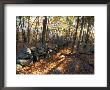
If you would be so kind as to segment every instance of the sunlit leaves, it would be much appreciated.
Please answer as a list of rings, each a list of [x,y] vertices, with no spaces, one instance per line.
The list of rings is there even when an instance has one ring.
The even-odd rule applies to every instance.
[[[40,74],[38,75],[45,74],[54,74],[59,72],[61,74],[76,74],[83,73],[81,74],[85,73],[83,74],[87,73],[85,74],[89,73],[93,73],[94,69],[94,68],[91,67],[90,64],[93,65],[94,65],[94,55],[78,54],[77,53],[75,57],[71,56],[73,55],[69,53],[71,53],[71,49],[69,48],[64,48],[66,49],[62,49],[60,52],[53,56],[53,58],[47,60],[43,59],[42,59],[38,61],[37,61],[30,66],[26,66],[22,67],[21,65],[17,65],[16,72],[17,70],[17,74],[33,74],[35,75]],[[79,56],[81,57],[76,57]]]

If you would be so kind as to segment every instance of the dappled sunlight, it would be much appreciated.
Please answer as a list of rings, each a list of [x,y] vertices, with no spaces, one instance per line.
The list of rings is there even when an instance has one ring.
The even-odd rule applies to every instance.
[[[94,74],[94,41],[95,37],[94,22],[94,16],[16,16],[16,74],[31,74],[35,75],[52,74]]]
[[[55,74],[56,73],[57,75],[58,70],[60,74],[69,74],[67,73],[73,74],[71,73],[75,74],[74,73],[78,74],[80,73],[84,74],[90,72],[88,73],[93,73],[93,67],[92,69],[91,67],[91,70],[92,72],[86,71],[84,73],[84,64],[91,64],[91,61],[93,65],[93,63],[94,55],[90,55],[89,58],[86,54],[84,58],[83,57],[84,61],[85,62],[81,61],[81,60],[80,58],[84,56],[82,56],[79,58],[75,57],[77,58],[66,57],[66,56],[62,54],[68,54],[65,52],[65,48],[64,50],[60,50],[65,53],[58,53],[55,55],[52,56],[54,57],[52,60],[52,58],[48,60],[40,60],[34,63],[30,66],[26,66],[22,67],[21,66],[17,66],[17,73],[20,74],[36,74],[34,75],[39,74],[37,75],[44,74],[53,74],[51,73]],[[68,51],[67,48],[66,51]],[[70,64],[74,63],[73,64],[73,65]]]

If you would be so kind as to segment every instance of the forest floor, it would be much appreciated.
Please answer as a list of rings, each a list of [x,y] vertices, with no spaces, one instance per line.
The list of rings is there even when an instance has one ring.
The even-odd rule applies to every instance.
[[[45,59],[46,60],[41,59],[35,62],[30,66],[22,66],[21,68],[17,69],[16,68],[16,73],[19,74],[36,74],[34,75],[39,74],[94,74],[94,54],[90,54],[80,53],[69,54],[67,53],[69,49],[65,48],[67,49],[63,49],[59,51],[60,52],[52,56],[53,57],[47,60]]]

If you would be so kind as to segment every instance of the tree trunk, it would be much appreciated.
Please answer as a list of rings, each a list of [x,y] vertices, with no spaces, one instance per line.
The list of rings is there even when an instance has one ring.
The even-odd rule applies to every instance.
[[[47,25],[46,37],[46,48],[49,44],[49,34],[48,27]]]
[[[30,33],[29,24],[30,16],[28,16],[28,35],[27,33],[28,41],[28,47],[30,43]]]
[[[18,46],[19,40],[19,30],[20,29],[16,28],[16,46]]]
[[[73,44],[72,50],[72,54],[74,52],[74,48],[77,35],[78,26],[79,22],[79,15],[77,18],[77,24],[75,33],[74,40],[72,46]]]
[[[23,22],[21,26],[22,32],[22,39],[23,41],[21,42],[25,43],[25,33],[23,29],[24,27],[24,17],[21,18],[23,19],[22,22]]]
[[[37,16],[36,19],[36,26],[35,27],[36,35],[35,39],[36,38],[35,42],[36,42],[35,46],[37,46],[38,40],[37,41],[38,32],[39,20],[39,15],[38,18],[38,22],[37,20]]]
[[[47,21],[47,17],[45,15],[45,19],[43,21],[43,26],[42,39],[42,44],[44,44],[45,46],[46,36],[46,29]]]
[[[84,21],[84,15],[82,18],[81,28],[79,38],[77,47],[77,51],[79,51],[80,46],[80,42],[83,29]]]
[[[68,40],[70,32],[70,22],[68,16],[67,16],[68,28],[68,30],[66,30],[66,42],[68,48]]]
[[[87,46],[89,38],[89,34],[87,33],[89,33],[90,21],[90,17],[88,17],[88,24],[86,37],[85,40],[86,38],[85,43],[85,49],[87,49]]]
[[[19,28],[17,26],[17,17],[16,20],[16,46],[18,46],[19,40]]]

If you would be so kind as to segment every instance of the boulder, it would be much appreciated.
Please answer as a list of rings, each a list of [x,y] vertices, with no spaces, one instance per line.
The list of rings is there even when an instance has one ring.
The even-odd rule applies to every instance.
[[[20,52],[17,54],[16,63],[22,65],[26,65],[24,66],[29,65],[30,65],[32,61],[33,55],[31,54],[31,50],[30,49],[25,47],[26,48],[22,48]]]
[[[18,71],[22,69],[22,66],[20,64],[16,64],[16,70]]]
[[[33,64],[33,61],[29,59],[25,60],[27,59],[18,59],[17,62],[17,64],[19,64],[23,66],[29,66]]]
[[[53,71],[53,74],[62,74],[60,70],[56,69],[57,70]]]
[[[31,59],[31,50],[28,48],[22,48],[18,54],[17,53],[17,58],[22,59]]]
[[[36,52],[37,50],[37,48],[36,47],[32,47],[30,48],[31,52]]]

